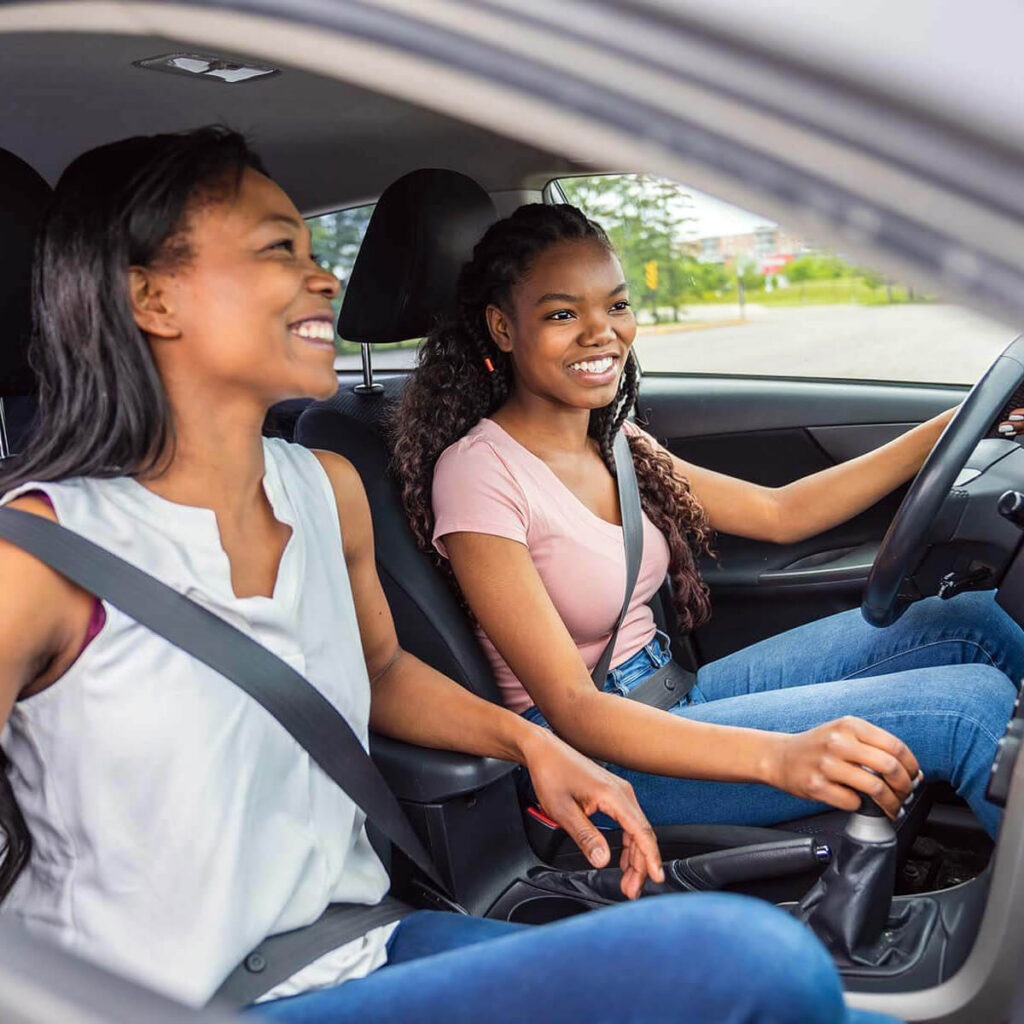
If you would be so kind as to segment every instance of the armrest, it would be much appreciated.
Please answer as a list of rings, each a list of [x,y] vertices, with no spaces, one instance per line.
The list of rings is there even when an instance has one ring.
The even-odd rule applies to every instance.
[[[511,762],[448,751],[419,747],[375,734],[370,734],[370,752],[377,766],[398,799],[421,803],[436,803],[486,787],[516,770],[518,766]]]

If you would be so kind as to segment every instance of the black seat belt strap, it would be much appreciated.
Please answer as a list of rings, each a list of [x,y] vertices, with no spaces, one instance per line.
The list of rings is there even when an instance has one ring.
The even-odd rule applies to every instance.
[[[238,1008],[246,1006],[324,955],[376,928],[395,922],[413,912],[411,908],[390,896],[386,897],[377,905],[333,904],[311,925],[269,937],[257,946],[227,977],[211,1000]]]
[[[237,628],[142,570],[63,526],[33,514],[10,508],[0,508],[0,537],[22,549],[85,590],[105,600],[131,618],[220,673],[262,705],[365,814],[369,820],[445,893],[448,889],[382,775],[343,716],[311,683],[276,655]]]
[[[610,667],[618,634],[629,608],[638,578],[643,555],[643,524],[639,490],[631,451],[625,431],[620,429],[613,444],[613,449],[625,551],[626,571],[625,595],[620,613],[605,647],[592,673],[592,679],[599,690],[603,690]]]

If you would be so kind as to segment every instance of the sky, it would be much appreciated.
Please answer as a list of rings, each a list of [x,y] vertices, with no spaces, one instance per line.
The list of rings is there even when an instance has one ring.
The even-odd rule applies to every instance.
[[[692,198],[692,205],[688,211],[689,215],[695,219],[687,227],[687,235],[692,238],[700,238],[721,235],[746,234],[753,231],[755,227],[762,225],[774,226],[775,222],[730,204],[687,186],[682,186],[683,190]]]

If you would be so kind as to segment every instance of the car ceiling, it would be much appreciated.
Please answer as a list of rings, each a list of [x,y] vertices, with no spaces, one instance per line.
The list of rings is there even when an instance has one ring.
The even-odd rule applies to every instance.
[[[556,175],[581,169],[566,159],[414,105],[340,81],[289,68],[272,77],[233,85],[136,68],[132,62],[160,55],[200,50],[163,37],[64,33],[15,33],[0,35],[0,145],[22,157],[53,183],[66,163],[88,148],[129,135],[178,130],[219,121],[246,133],[264,158],[269,170],[305,212],[338,208],[374,199],[392,180],[417,167],[445,167],[467,173],[490,191],[538,189]],[[218,55],[244,61],[245,55],[217,50]]]

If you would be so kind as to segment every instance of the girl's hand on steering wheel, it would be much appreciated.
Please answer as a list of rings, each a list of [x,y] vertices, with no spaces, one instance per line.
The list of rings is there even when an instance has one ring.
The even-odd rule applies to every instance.
[[[1010,411],[1006,420],[1000,422],[998,426],[998,433],[1008,438],[1014,438],[1024,432],[1024,408],[1017,408]]]
[[[797,734],[777,734],[778,743],[768,774],[769,784],[799,797],[851,811],[859,809],[861,793],[868,795],[892,818],[896,817],[920,775],[920,769],[914,756],[901,740],[873,724],[851,715]]]

